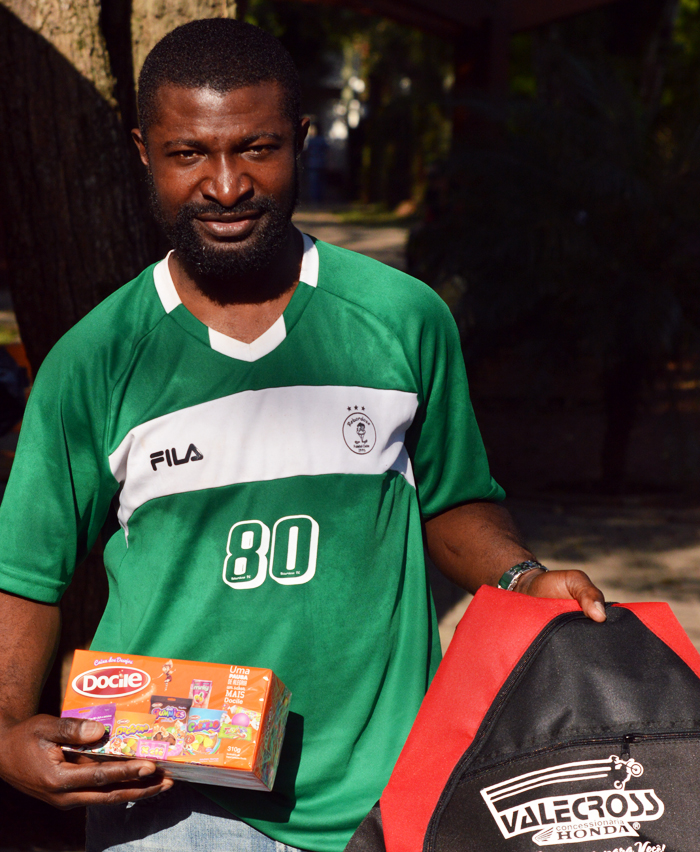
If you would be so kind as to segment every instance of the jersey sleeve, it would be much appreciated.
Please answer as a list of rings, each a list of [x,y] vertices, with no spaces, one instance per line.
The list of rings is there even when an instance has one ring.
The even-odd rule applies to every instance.
[[[99,533],[118,485],[104,461],[103,442],[107,404],[106,394],[99,381],[91,377],[91,358],[84,352],[78,358],[62,340],[49,355],[39,371],[27,405],[11,475],[0,508],[0,589],[45,603],[57,603],[70,581],[76,564],[85,558]]]
[[[481,435],[473,412],[458,331],[447,306],[435,296],[419,330],[419,363],[418,367],[419,407],[416,417],[406,436],[406,445],[412,460],[421,512],[424,518],[430,518],[461,503],[477,500],[498,501],[505,499],[505,492],[492,478]]]

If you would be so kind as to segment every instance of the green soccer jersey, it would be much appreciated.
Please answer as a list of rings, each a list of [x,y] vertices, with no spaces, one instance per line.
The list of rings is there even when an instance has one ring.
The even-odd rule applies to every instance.
[[[26,413],[14,466],[0,513],[0,588],[40,601],[56,603],[104,524],[109,530],[104,554],[110,597],[93,643],[93,649],[272,668],[292,691],[290,720],[273,793],[202,787],[215,801],[277,840],[316,852],[339,852],[382,792],[439,660],[439,640],[424,566],[422,521],[463,501],[501,499],[503,493],[491,478],[470,403],[457,331],[446,306],[428,287],[371,259],[306,238],[301,280],[285,312],[268,331],[248,345],[203,326],[181,303],[164,259],[103,302],[61,340],[39,371]]]

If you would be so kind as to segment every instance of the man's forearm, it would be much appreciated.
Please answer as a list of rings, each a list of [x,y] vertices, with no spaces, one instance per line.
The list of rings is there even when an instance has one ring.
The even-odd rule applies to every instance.
[[[3,748],[0,754],[0,776],[18,789],[60,808],[131,801],[156,794],[172,786],[172,781],[156,773],[156,764],[145,760],[119,761],[101,763],[85,759],[78,763],[67,761],[60,744],[74,743],[85,744],[98,740],[104,732],[103,726],[95,721],[35,715],[45,679],[55,655],[60,631],[60,614],[58,608],[0,592],[0,727],[3,737]]]
[[[0,683],[0,724],[22,721],[36,713],[42,689],[56,652],[60,631],[60,612],[57,606],[40,603],[6,593],[0,592]]]
[[[504,572],[520,562],[536,559],[534,555],[525,545],[509,513],[499,504],[481,502],[462,505],[437,516],[426,523],[426,537],[430,557],[442,573],[459,586],[474,593],[482,584],[496,585]]]
[[[446,512],[426,522],[426,539],[431,558],[442,573],[462,588],[475,593],[484,584],[495,586],[506,571],[523,562],[535,559],[534,555],[525,545],[509,513],[501,505],[482,502],[462,505]],[[603,595],[583,572],[578,570],[545,572],[538,570],[524,572],[518,579],[514,590],[536,597],[576,599],[588,617],[599,622],[606,620]]]

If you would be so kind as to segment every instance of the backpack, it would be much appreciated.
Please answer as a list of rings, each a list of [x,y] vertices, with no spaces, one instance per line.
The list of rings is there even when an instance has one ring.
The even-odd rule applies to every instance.
[[[355,833],[345,852],[565,852],[698,852],[700,848],[700,657],[666,603],[607,604],[607,622],[599,625],[586,618],[575,601],[534,598],[483,586],[472,601],[437,672],[381,800]]]

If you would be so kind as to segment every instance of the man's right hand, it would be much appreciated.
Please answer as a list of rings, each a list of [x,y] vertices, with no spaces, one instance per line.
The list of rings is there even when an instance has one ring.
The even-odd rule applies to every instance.
[[[111,761],[96,761],[88,755],[78,755],[74,762],[61,750],[61,744],[85,744],[98,741],[104,734],[104,726],[94,721],[37,715],[20,722],[5,724],[0,730],[0,775],[19,790],[61,809],[100,804],[117,804],[152,796],[171,788],[173,779],[164,778],[153,761],[124,759]]]
[[[151,796],[170,788],[174,782],[161,776],[154,761],[124,759],[98,761],[88,755],[67,756],[60,745],[96,743],[104,734],[104,726],[94,721],[35,714],[43,684],[56,650],[60,627],[60,613],[56,605],[45,604],[0,591],[0,738],[0,777],[21,791],[62,809],[95,804],[116,804]]]

